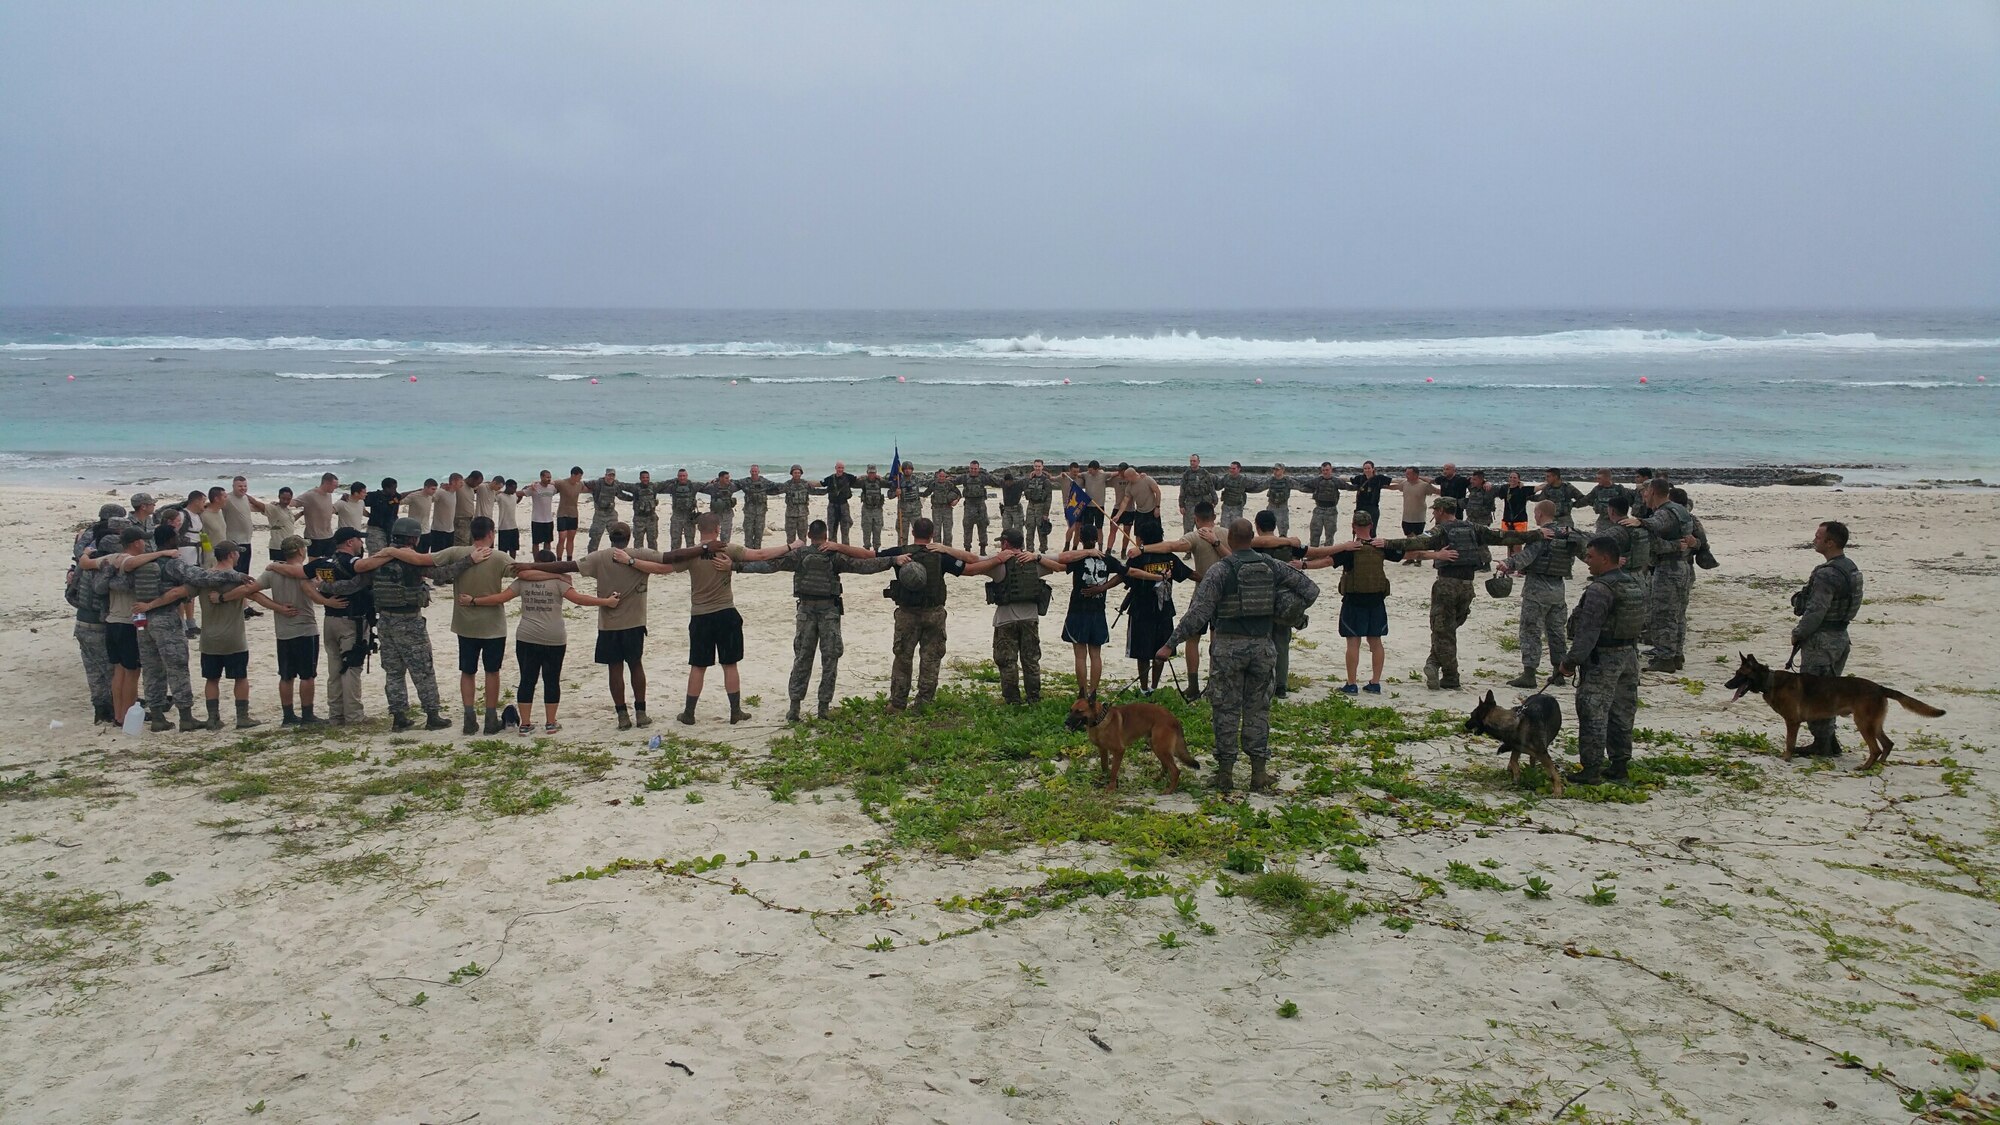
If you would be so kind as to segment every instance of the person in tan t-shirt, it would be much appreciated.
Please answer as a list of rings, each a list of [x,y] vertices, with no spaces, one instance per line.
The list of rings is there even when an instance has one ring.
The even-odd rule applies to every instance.
[[[564,560],[573,560],[576,534],[579,523],[579,498],[586,489],[582,467],[574,465],[566,478],[552,482],[558,496],[556,519],[556,553]]]
[[[335,530],[334,505],[340,479],[331,472],[323,474],[318,487],[308,491],[299,498],[310,558],[322,558],[333,551],[332,538]]]
[[[776,560],[791,551],[792,543],[757,549],[722,542],[720,535],[720,519],[714,512],[700,514],[696,527],[701,542],[693,549],[713,558],[714,566],[689,568],[691,599],[689,671],[685,707],[678,720],[691,726],[695,720],[695,710],[708,667],[721,663],[732,724],[751,718],[741,707],[739,665],[744,648],[741,616],[734,607],[731,574],[734,563]],[[639,563],[642,570],[654,570],[658,564]]]

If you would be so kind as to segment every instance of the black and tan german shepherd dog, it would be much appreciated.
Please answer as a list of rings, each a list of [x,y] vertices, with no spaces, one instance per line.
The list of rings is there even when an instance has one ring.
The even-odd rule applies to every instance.
[[[1859,769],[1866,770],[1884,762],[1895,745],[1884,730],[1888,701],[1893,700],[1909,711],[1928,717],[1943,716],[1945,711],[1870,680],[1853,676],[1823,676],[1788,672],[1767,667],[1752,655],[1739,654],[1739,668],[1724,687],[1734,690],[1731,703],[1755,691],[1786,723],[1786,739],[1782,758],[1792,758],[1801,724],[1850,714],[1869,752]]]
[[[1510,753],[1509,775],[1517,784],[1520,779],[1522,755],[1526,755],[1549,776],[1553,796],[1563,796],[1563,779],[1549,752],[1549,747],[1560,733],[1563,721],[1560,703],[1552,695],[1537,693],[1511,709],[1499,705],[1489,690],[1463,726],[1467,732],[1496,738],[1500,743],[1497,753]]]

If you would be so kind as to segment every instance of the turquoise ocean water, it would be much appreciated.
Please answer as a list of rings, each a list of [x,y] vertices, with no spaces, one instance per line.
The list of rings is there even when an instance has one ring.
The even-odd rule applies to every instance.
[[[1770,463],[1876,464],[1875,478],[2000,476],[2000,313],[1456,312],[858,312],[272,308],[268,309],[0,309],[0,477],[15,481],[208,481],[244,470],[256,480],[304,481],[327,469],[358,480],[497,467],[520,477],[544,466],[695,471],[802,462],[817,476],[835,460],[886,465],[894,448],[924,466],[976,456],[992,464],[1041,456],[1180,462],[1192,450],[1213,460],[1406,463],[1724,466]]]

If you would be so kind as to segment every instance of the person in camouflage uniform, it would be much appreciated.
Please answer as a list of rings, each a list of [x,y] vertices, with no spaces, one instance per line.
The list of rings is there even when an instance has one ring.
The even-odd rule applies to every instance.
[[[125,507],[114,502],[101,505],[98,520],[78,536],[72,548],[72,563],[76,570],[70,601],[76,610],[73,635],[78,644],[93,707],[94,723],[117,724],[112,694],[113,670],[105,645],[105,615],[109,608],[108,581],[101,581],[95,568],[83,568],[81,561],[86,555],[101,557],[116,553],[119,545],[117,533],[127,526]]]
[[[993,642],[994,661],[999,674],[1003,702],[1012,705],[1039,703],[1041,696],[1041,650],[1038,621],[1048,604],[1050,593],[1042,578],[1042,559],[1025,549],[1025,541],[1019,529],[1002,529],[997,557],[1004,560],[993,582],[989,584],[988,599],[994,605]]]
[[[900,468],[900,475],[895,484],[894,493],[897,503],[898,533],[898,546],[910,543],[910,529],[922,515],[924,490],[913,463],[903,462]]]
[[[648,470],[641,470],[636,483],[618,486],[617,494],[631,503],[631,520],[635,543],[651,548],[657,545],[659,532],[658,493],[672,486],[654,484]]]
[[[697,491],[709,496],[709,511],[718,517],[721,540],[726,543],[731,541],[735,524],[735,515],[738,502],[736,493],[740,487],[731,480],[731,474],[726,470],[721,470],[714,481],[697,486]],[[694,521],[690,519],[690,539]]]
[[[1626,526],[1623,521],[1631,513],[1632,497],[1628,491],[1614,496],[1607,502],[1606,513],[1610,525],[1603,533],[1616,544],[1623,562],[1623,568],[1638,584],[1642,596],[1649,595],[1652,564],[1651,534],[1644,529]]]
[[[1187,467],[1180,476],[1177,500],[1183,523],[1183,534],[1191,533],[1195,527],[1194,508],[1202,502],[1215,503],[1216,495],[1216,475],[1203,468],[1198,454],[1190,454]]]
[[[1626,780],[1638,699],[1639,675],[1637,644],[1644,625],[1644,597],[1637,584],[1621,566],[1616,542],[1608,537],[1592,538],[1584,556],[1591,578],[1567,624],[1572,647],[1557,671],[1574,678],[1581,772],[1565,774],[1565,780],[1578,784],[1596,784],[1604,780]]]
[[[1537,489],[1534,494],[1536,500],[1553,504],[1555,526],[1565,531],[1573,530],[1572,511],[1576,504],[1589,502],[1589,497],[1570,483],[1562,479],[1559,469],[1551,467],[1546,470],[1544,484]]]
[[[1625,496],[1629,498],[1630,493],[1625,487],[1614,483],[1611,469],[1602,468],[1597,471],[1595,484],[1583,497],[1583,502],[1596,512],[1596,520],[1594,530],[1596,534],[1603,534],[1611,530],[1612,524],[1609,507],[1613,497]]]
[[[1003,535],[1006,530],[1024,531],[1025,525],[1024,512],[1022,504],[1024,485],[1014,475],[1011,470],[1004,470],[1000,475],[1000,509]]]
[[[917,662],[914,705],[921,708],[934,698],[947,639],[946,593],[943,580],[946,575],[972,576],[997,567],[1006,560],[1001,555],[984,560],[958,549],[934,544],[935,527],[930,520],[919,518],[910,526],[912,545],[883,549],[878,555],[894,560],[899,572],[884,594],[896,603],[892,644],[892,669],[887,710],[892,714],[901,712],[911,703],[912,665]],[[922,573],[924,580],[913,587],[901,572]]]
[[[1248,493],[1263,490],[1264,485],[1257,477],[1244,474],[1240,462],[1231,461],[1227,472],[1217,480],[1217,489],[1221,505],[1218,522],[1226,528],[1243,518]]]
[[[870,464],[856,486],[860,498],[862,545],[868,551],[879,550],[882,546],[885,506],[891,483],[880,475],[876,465]]]
[[[707,488],[693,481],[685,467],[677,470],[675,479],[658,488],[669,498],[669,533],[668,550],[676,550],[691,546],[694,540],[694,528],[698,498]],[[651,550],[657,549],[657,538],[648,539],[635,522],[630,546]]]
[[[1440,496],[1430,505],[1436,521],[1432,531],[1424,535],[1376,542],[1375,546],[1430,553],[1436,575],[1431,593],[1430,616],[1431,648],[1424,668],[1427,687],[1433,690],[1452,690],[1460,688],[1457,641],[1457,631],[1468,618],[1475,596],[1474,580],[1484,561],[1482,547],[1525,543],[1544,536],[1544,531],[1500,532],[1459,519],[1457,502]]]
[[[770,496],[779,491],[781,486],[777,482],[763,476],[759,465],[752,464],[747,477],[735,486],[743,495],[744,545],[752,549],[760,549],[767,525],[767,509]]]
[[[804,478],[802,466],[794,463],[790,469],[788,479],[778,487],[785,500],[785,520],[784,531],[786,543],[804,540],[810,520],[810,501],[812,496],[826,493],[825,486],[818,486]]]
[[[454,562],[438,565],[435,555],[415,549],[414,522],[398,521],[392,546],[355,564],[357,574],[368,583],[379,615],[378,626],[386,695],[394,731],[410,730],[415,724],[409,717],[409,683],[413,683],[426,718],[425,730],[444,729],[452,724],[442,715],[432,647],[423,612],[431,597],[426,580],[444,585],[491,555],[491,546],[478,546]],[[339,583],[327,592],[340,594]]]
[[[1566,682],[1560,669],[1565,662],[1568,607],[1565,585],[1575,559],[1583,555],[1588,539],[1581,533],[1558,525],[1553,501],[1541,500],[1533,508],[1537,526],[1552,533],[1549,537],[1532,542],[1497,568],[1498,573],[1524,575],[1517,639],[1524,672],[1509,682],[1511,686],[1531,689],[1539,686],[1538,671],[1543,644],[1546,640],[1553,677],[1551,686],[1562,686]]]
[[[230,588],[256,579],[233,570],[192,567],[173,557],[158,557],[122,571],[134,600],[133,611],[147,614],[146,626],[138,631],[146,709],[153,732],[175,729],[166,712],[170,703],[178,712],[178,729],[184,732],[205,729],[207,725],[196,719],[192,711],[193,696],[189,672],[189,650],[185,619],[177,608],[193,591]],[[155,531],[156,551],[179,545],[174,529],[164,525]],[[162,607],[174,607],[163,613],[152,612]]]
[[[1309,606],[1319,595],[1319,586],[1307,576],[1253,549],[1253,526],[1239,518],[1226,530],[1230,556],[1214,564],[1198,583],[1187,610],[1156,658],[1170,660],[1176,647],[1214,627],[1208,697],[1211,707],[1216,759],[1215,788],[1225,796],[1232,791],[1234,765],[1240,753],[1252,761],[1251,790],[1268,789],[1269,717],[1277,658],[1271,634],[1277,597],[1281,590]]]
[[[617,507],[620,491],[614,468],[606,468],[602,477],[595,481],[585,482],[582,487],[593,501],[592,517],[588,534],[588,550],[597,551],[604,532],[612,523],[619,522]],[[470,508],[468,507],[465,542],[469,544],[469,532]]]
[[[1817,526],[1812,546],[1825,559],[1812,573],[1806,586],[1792,596],[1793,610],[1800,619],[1792,634],[1801,672],[1808,675],[1843,676],[1850,649],[1848,628],[1864,601],[1864,579],[1858,567],[1845,553],[1850,533],[1844,522],[1828,521]],[[1839,756],[1842,752],[1836,736],[1835,722],[1832,718],[1807,722],[1814,742],[1794,753],[1810,756]]]
[[[1276,535],[1289,536],[1290,497],[1296,483],[1294,478],[1289,477],[1285,466],[1281,463],[1274,463],[1270,475],[1263,481],[1266,494],[1266,510],[1274,514],[1276,521]]]
[[[936,529],[939,544],[948,547],[952,545],[953,517],[952,509],[959,503],[961,496],[960,488],[945,470],[941,469],[936,472],[934,481],[925,492],[929,502],[932,522]]]
[[[833,472],[819,482],[822,491],[827,497],[827,512],[826,521],[829,531],[829,537],[843,544],[849,543],[853,525],[850,501],[860,479],[847,472],[843,461],[835,461]]]
[[[1046,552],[1053,527],[1051,519],[1051,505],[1054,494],[1054,480],[1047,472],[1042,459],[1036,458],[1033,463],[1031,471],[1022,483],[1022,496],[1026,506],[1024,521],[1026,537],[1030,542],[1039,541],[1039,551]]]
[[[837,691],[838,664],[844,650],[841,624],[845,608],[839,576],[844,573],[864,574],[881,573],[895,564],[894,558],[876,557],[872,549],[835,543],[828,539],[826,522],[817,519],[807,526],[809,544],[775,560],[746,562],[736,568],[747,574],[787,571],[794,573],[793,592],[798,604],[795,620],[794,659],[788,684],[787,722],[799,723],[816,653],[820,662],[821,675],[817,699],[817,717],[827,718]]]
[[[1318,474],[1310,483],[1306,490],[1312,498],[1314,504],[1309,526],[1309,547],[1315,547],[1340,542],[1339,511],[1340,492],[1344,483],[1335,475],[1332,463],[1323,461]]]
[[[1466,521],[1482,527],[1492,527],[1497,500],[1505,492],[1504,487],[1489,485],[1483,470],[1475,470],[1469,476],[1467,493],[1462,502],[1462,515]]]
[[[1671,483],[1657,476],[1648,483],[1644,496],[1650,511],[1643,517],[1632,515],[1625,518],[1623,526],[1643,529],[1651,535],[1653,569],[1648,594],[1648,636],[1652,644],[1646,664],[1647,671],[1680,672],[1684,661],[1685,618],[1692,578],[1686,551],[1694,542],[1692,518],[1685,508],[1671,500]]]
[[[988,548],[988,487],[998,487],[1000,479],[982,469],[979,461],[971,460],[966,471],[958,478],[964,503],[962,531],[965,549],[973,549],[975,527],[978,540],[978,550],[982,555]]]

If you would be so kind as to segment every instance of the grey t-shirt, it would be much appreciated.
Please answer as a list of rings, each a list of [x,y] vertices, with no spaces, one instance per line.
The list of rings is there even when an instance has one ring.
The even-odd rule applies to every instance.
[[[226,534],[229,539],[240,545],[248,544],[253,537],[252,509],[247,495],[239,497],[232,492],[226,495],[223,505],[223,515]]]
[[[566,624],[563,616],[564,596],[569,583],[564,579],[526,581],[517,579],[508,588],[518,596],[521,608],[515,634],[517,642],[549,646],[566,646]]]
[[[229,655],[248,651],[244,614],[246,599],[224,600],[225,590],[215,589],[200,591],[201,631],[198,650],[205,655]]]
[[[260,575],[258,587],[269,593],[273,601],[292,606],[298,610],[297,616],[272,615],[276,639],[283,640],[317,636],[319,631],[315,615],[315,604],[304,594],[304,582],[267,570]]]

